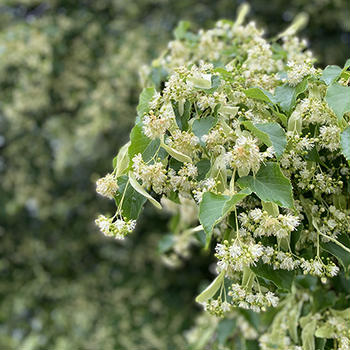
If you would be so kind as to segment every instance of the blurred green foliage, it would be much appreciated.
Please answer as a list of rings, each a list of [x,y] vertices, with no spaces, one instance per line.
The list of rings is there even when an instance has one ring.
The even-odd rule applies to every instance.
[[[166,227],[164,218],[155,217],[151,209],[146,215],[136,234],[123,245],[102,238],[92,223],[98,212],[112,210],[112,204],[97,198],[94,192],[94,181],[110,169],[109,159],[125,141],[134,120],[137,97],[140,90],[138,72],[142,65],[151,61],[165,46],[177,21],[188,18],[198,27],[206,27],[219,18],[233,18],[238,4],[231,0],[203,1],[140,0],[134,1],[114,0],[82,1],[64,0],[3,0],[0,5],[0,222],[1,243],[0,248],[0,346],[9,348],[42,349],[88,348],[121,349],[135,347],[162,349],[184,346],[183,330],[190,327],[196,312],[192,300],[200,280],[205,277],[205,265],[186,266],[181,270],[169,272],[160,266],[155,243]],[[265,26],[270,35],[282,30],[293,16],[303,10],[310,14],[310,22],[303,35],[310,39],[311,47],[320,58],[320,65],[343,63],[349,41],[349,4],[344,0],[296,0],[287,4],[282,0],[271,0],[267,7],[265,1],[251,0],[252,16]]]

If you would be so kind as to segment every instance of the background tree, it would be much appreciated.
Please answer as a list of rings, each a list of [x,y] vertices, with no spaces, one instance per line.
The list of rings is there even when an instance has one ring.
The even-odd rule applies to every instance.
[[[125,141],[133,123],[139,90],[138,73],[141,66],[157,56],[171,36],[172,30],[180,19],[189,19],[198,27],[206,27],[219,18],[234,16],[237,4],[227,0],[201,1],[140,0],[136,1],[110,0],[88,1],[52,0],[4,0],[0,6],[0,168],[1,173],[0,201],[1,265],[0,345],[10,347],[42,348],[87,347],[95,343],[106,349],[142,345],[162,349],[183,344],[182,331],[190,326],[195,306],[191,303],[199,281],[206,276],[206,262],[170,273],[159,266],[155,241],[166,229],[165,218],[155,218],[150,209],[146,215],[137,237],[127,242],[125,247],[100,237],[92,222],[97,212],[111,210],[112,205],[95,198],[94,181],[112,167],[107,160]],[[258,0],[252,2],[252,16],[265,24],[269,34],[275,34],[301,10],[310,12],[310,22],[304,33],[312,43],[312,48],[320,58],[320,63],[343,63],[349,39],[347,20],[349,8],[345,1],[294,1],[287,5],[281,0],[274,0],[267,6]],[[185,311],[178,312],[178,305],[184,305]]]

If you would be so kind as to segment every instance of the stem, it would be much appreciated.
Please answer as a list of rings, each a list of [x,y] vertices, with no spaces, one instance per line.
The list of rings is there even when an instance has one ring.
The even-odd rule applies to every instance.
[[[236,205],[234,207],[235,218],[236,230],[236,236],[239,242],[240,242],[240,236],[238,224],[238,218],[237,214]]]
[[[335,239],[336,238],[330,237],[318,231],[318,233],[324,237],[325,237],[336,244],[343,249],[349,253],[350,253],[350,248],[347,247]]]
[[[235,193],[234,189],[235,181],[236,168],[234,168],[231,179],[230,184],[230,194],[234,194]]]
[[[258,278],[257,279],[256,274],[254,278],[258,286],[259,292],[262,293],[260,284]]]
[[[221,285],[220,290],[219,296],[222,297],[222,295],[224,287],[224,280]],[[225,296],[225,293],[224,294]]]
[[[158,148],[153,156],[149,161],[145,162],[146,165],[150,163],[151,161],[155,160],[158,155],[161,145],[161,142]]]
[[[115,214],[120,214],[122,217],[121,211],[123,203],[124,197],[125,199],[125,194],[129,185],[129,177],[128,180],[126,184],[123,192],[122,197],[119,203],[117,213]]]

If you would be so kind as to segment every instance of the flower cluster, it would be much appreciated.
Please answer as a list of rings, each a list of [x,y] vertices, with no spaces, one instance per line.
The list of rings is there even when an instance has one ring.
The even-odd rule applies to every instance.
[[[285,215],[280,214],[276,217],[268,214],[267,211],[263,211],[259,208],[256,208],[247,213],[249,214],[243,213],[240,214],[239,219],[241,223],[243,229],[250,231],[254,237],[273,236],[280,238],[285,238],[289,237],[290,233],[296,229],[300,222],[298,217],[294,216],[289,213]]]
[[[350,113],[341,95],[349,92],[347,67],[323,70],[313,67],[314,58],[306,48],[306,43],[294,37],[295,29],[294,24],[275,41],[268,41],[254,23],[243,25],[240,18],[236,23],[221,21],[211,30],[183,35],[169,45],[167,51],[153,63],[153,69],[160,69],[168,74],[161,83],[142,91],[138,108],[139,117],[133,135],[143,132],[138,140],[132,139],[129,149],[132,158],[120,161],[115,170],[128,185],[158,208],[163,203],[184,208],[176,211],[170,226],[173,233],[167,239],[163,260],[174,265],[183,258],[189,259],[192,242],[207,248],[216,240],[215,250],[217,278],[196,298],[209,313],[219,316],[233,313],[237,309],[247,309],[258,312],[277,306],[279,299],[284,313],[291,297],[310,303],[315,299],[314,288],[298,293],[304,286],[311,282],[329,290],[334,276],[344,276],[346,269],[343,252],[350,252],[349,232],[350,212],[346,198],[349,188],[348,150]],[[275,337],[282,348],[298,349],[298,331],[292,331],[296,348],[283,328]],[[268,342],[261,337],[262,348],[268,349]],[[191,211],[186,209],[184,198],[191,204]],[[119,203],[124,216],[128,208]],[[302,312],[308,312],[316,306],[311,305]],[[138,210],[144,205],[141,199]],[[183,220],[191,214],[191,220]],[[127,201],[129,192],[125,191]],[[294,318],[300,318],[301,312]]]
[[[289,61],[287,65],[288,69],[288,82],[291,86],[295,86],[303,80],[303,78],[309,75],[312,75],[316,73],[316,69],[313,67],[313,63],[311,59],[307,59],[301,63],[299,63],[295,61]]]
[[[101,178],[96,181],[96,191],[97,193],[110,199],[113,199],[119,187],[117,181],[116,177],[112,174],[107,174],[105,177]]]
[[[232,284],[229,289],[228,295],[232,298],[232,302],[238,306],[244,309],[250,309],[256,312],[265,311],[267,307],[275,307],[278,305],[279,299],[270,291],[265,294],[260,292],[256,293],[248,292],[238,284]]]
[[[215,249],[216,251],[216,256],[219,260],[217,265],[219,271],[223,270],[227,271],[228,275],[231,271],[243,271],[243,268],[256,265],[256,264],[263,255],[265,249],[263,245],[259,243],[242,243],[239,241],[232,241],[230,245],[226,239],[222,244],[218,243]]]
[[[248,175],[251,171],[256,174],[259,169],[261,163],[267,158],[272,158],[274,152],[272,148],[268,148],[265,152],[260,152],[259,148],[257,145],[258,140],[249,135],[247,136],[242,135],[237,138],[233,149],[225,154],[225,159],[228,165],[233,169],[237,169],[240,176],[244,176]]]
[[[174,169],[170,169],[169,172],[169,178],[171,189],[174,191],[185,192],[189,192],[190,190],[193,186],[195,182],[192,180],[196,178],[198,174],[198,170],[196,166],[190,163],[185,163],[180,169],[177,174]]]
[[[304,274],[308,274],[320,277],[333,277],[337,275],[340,269],[330,259],[326,259],[326,263],[319,257],[312,259],[299,258],[290,252],[284,252],[277,247],[265,246],[260,243],[243,243],[238,240],[232,240],[230,244],[226,239],[222,244],[218,243],[215,248],[216,252],[218,271],[224,270],[227,276],[232,276],[234,271],[243,271],[244,268],[251,266],[255,266],[259,261],[265,264],[271,265],[276,270],[278,269],[291,271],[300,268]]]
[[[163,106],[156,113],[153,109],[146,115],[143,118],[143,124],[144,124],[143,128],[145,135],[153,139],[158,138],[165,134],[166,130],[172,125],[174,118],[174,112],[170,103]],[[154,105],[154,101],[152,101],[152,105]],[[157,97],[159,99],[158,94]]]
[[[258,313],[262,311],[266,311],[268,307],[276,307],[279,302],[279,298],[273,293],[269,291],[264,294],[260,291],[259,292],[255,292],[246,287],[242,287],[240,284],[234,283],[228,287],[228,292],[224,296],[224,301],[221,295],[216,298],[213,298],[206,302],[204,305],[205,310],[212,314],[217,316],[222,317],[227,313],[231,312],[238,307],[242,309],[251,310]]]
[[[185,131],[175,130],[166,140],[166,144],[176,150],[182,153],[191,157],[195,157],[197,152],[198,152],[198,147],[199,141],[198,137],[191,133]]]
[[[133,159],[133,170],[136,178],[141,180],[144,186],[148,189],[152,188],[156,193],[161,194],[165,190],[167,178],[166,171],[163,164],[160,162],[155,162],[152,164],[147,164],[143,161],[141,153],[135,155]]]
[[[124,239],[126,235],[130,233],[135,229],[136,225],[136,220],[127,220],[127,221],[122,218],[115,219],[113,218],[109,218],[101,214],[95,221],[96,224],[104,235],[109,237],[113,237],[117,239]]]

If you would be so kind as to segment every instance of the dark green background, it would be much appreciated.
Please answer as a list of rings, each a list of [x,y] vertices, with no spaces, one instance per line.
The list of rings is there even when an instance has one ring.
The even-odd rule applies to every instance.
[[[0,347],[8,349],[181,349],[184,345],[183,330],[190,328],[198,311],[193,299],[202,280],[208,277],[209,258],[195,249],[193,259],[178,270],[170,270],[161,265],[156,242],[167,230],[165,213],[159,216],[148,206],[135,233],[123,243],[103,238],[92,222],[98,214],[112,212],[114,203],[97,197],[94,191],[94,180],[111,170],[111,159],[124,142],[133,123],[140,85],[138,81],[138,71],[143,64],[147,64],[165,48],[179,20],[191,20],[194,29],[207,28],[220,18],[234,18],[238,2],[223,0],[212,1],[126,0],[70,1],[2,0],[0,7],[0,253]],[[343,63],[349,55],[349,3],[345,0],[331,0],[259,1],[250,1],[252,9],[249,16],[265,28],[268,35],[273,35],[284,29],[295,15],[303,11],[310,13],[310,22],[300,35],[307,38],[321,65]]]

